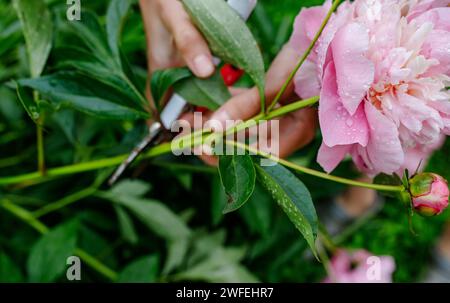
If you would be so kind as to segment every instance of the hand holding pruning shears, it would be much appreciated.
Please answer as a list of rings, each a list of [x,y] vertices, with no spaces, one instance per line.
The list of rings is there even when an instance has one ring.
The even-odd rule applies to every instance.
[[[173,67],[188,66],[195,76],[202,78],[211,76],[215,72],[214,58],[205,40],[202,35],[191,21],[181,2],[177,0],[140,0],[141,7],[147,38],[149,72]],[[284,157],[310,142],[314,136],[316,125],[316,119],[315,110],[310,108],[298,111],[284,117],[280,121],[280,156]],[[246,120],[258,114],[260,107],[260,98],[256,89],[241,90],[216,112],[212,114],[211,119],[215,119],[224,124],[226,120]],[[270,102],[288,77],[301,54],[294,50],[287,44],[282,50],[272,64],[267,74],[266,89],[267,102]],[[128,159],[118,170],[110,181],[111,184],[117,179],[129,163],[133,161],[137,156],[157,135],[163,127],[169,128],[171,123],[181,115],[185,104],[183,100],[174,95],[161,114],[161,121],[163,125],[157,122],[150,127],[150,135],[133,152]],[[228,4],[234,8],[246,21],[256,4],[256,0],[229,0]],[[221,71],[225,83],[230,86],[243,74],[226,64]],[[291,86],[280,101],[281,104],[286,104],[295,99],[295,94]]]

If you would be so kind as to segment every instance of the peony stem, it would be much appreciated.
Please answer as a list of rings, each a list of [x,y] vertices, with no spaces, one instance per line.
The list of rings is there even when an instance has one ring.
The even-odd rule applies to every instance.
[[[266,158],[281,164],[282,165],[290,168],[298,172],[310,175],[327,180],[333,181],[335,182],[352,186],[362,187],[381,191],[392,192],[400,192],[404,191],[404,187],[400,185],[399,186],[387,185],[376,184],[364,182],[357,181],[340,177],[335,176],[308,168],[298,165],[283,159],[277,157],[270,154],[249,146],[245,144],[233,141],[225,141],[226,144],[233,145],[238,148],[246,150],[253,154],[255,154]]]
[[[41,181],[47,180],[56,177],[64,176],[101,169],[116,166],[122,163],[128,155],[120,155],[114,157],[95,160],[87,162],[50,169],[46,170],[46,175],[42,176],[40,172],[36,172],[14,176],[0,178],[0,186],[16,184],[27,182],[31,184]],[[140,159],[153,158],[171,152],[174,146],[179,146],[179,150],[186,147],[193,147],[201,145],[204,141],[202,136],[209,132],[206,130],[199,130],[187,135],[175,139],[171,142],[167,142],[154,147],[148,150]],[[283,116],[289,113],[312,105],[318,102],[318,97],[311,97],[313,98],[298,101],[274,110],[266,116],[260,114],[253,118],[253,124],[256,121],[266,121],[263,119],[272,119]],[[245,129],[245,126],[248,126],[250,122],[248,121],[237,125],[229,130],[234,132]],[[180,146],[180,142],[188,142],[187,146]]]
[[[267,113],[270,113],[275,106],[279,101],[291,82],[297,72],[306,60],[311,52],[326,26],[333,13],[336,9],[342,0],[335,0],[333,4],[327,14],[319,29],[309,46],[302,56],[300,60],[295,67],[272,102],[267,109]]]

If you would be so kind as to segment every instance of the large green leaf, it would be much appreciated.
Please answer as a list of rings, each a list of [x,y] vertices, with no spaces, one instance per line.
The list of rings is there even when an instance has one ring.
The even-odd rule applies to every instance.
[[[38,241],[32,248],[27,262],[27,266],[30,282],[51,282],[61,276],[66,267],[66,262],[67,258],[73,255],[76,247],[78,221],[70,221],[57,227],[41,237]]]
[[[256,171],[260,182],[284,211],[295,226],[302,234],[315,254],[316,254],[315,244],[315,240],[317,236],[318,228],[318,220],[314,205],[310,194],[305,185],[293,174],[289,170],[278,164],[274,166],[261,166],[255,164]]]
[[[222,183],[228,198],[227,203],[223,212],[228,213],[236,210],[242,206],[250,197],[254,191],[256,176],[254,165],[250,155],[225,155],[220,157],[219,164],[219,171]]]
[[[107,34],[109,46],[113,53],[117,58],[120,58],[120,39],[125,21],[131,5],[132,0],[111,0],[107,12],[107,19],[106,24]]]
[[[120,273],[119,277],[118,282],[125,283],[148,283],[155,282],[158,274],[159,257],[154,255],[141,258],[135,261],[130,264]]]
[[[199,106],[205,107],[211,110],[216,110],[232,97],[222,78],[217,70],[216,72],[212,77],[205,79],[201,79],[194,77],[185,78],[174,85],[175,92],[182,96],[188,103]]]
[[[9,256],[4,253],[0,251],[0,283],[12,283],[23,282],[23,276],[19,268],[15,263]]]
[[[32,88],[43,94],[56,108],[61,107],[67,107],[76,109],[82,112],[102,118],[132,120],[149,117],[147,112],[137,110],[129,106],[125,100],[128,98],[113,88],[97,81],[93,79],[74,72],[61,72],[55,74],[35,79],[24,79],[18,81],[19,85]]]
[[[207,40],[213,52],[227,63],[230,63],[246,71],[253,80],[258,88],[263,102],[264,96],[265,76],[264,63],[261,53],[255,40],[245,23],[235,11],[223,0],[182,0],[183,4],[194,22],[201,31]]]
[[[38,77],[42,73],[51,50],[53,35],[53,31],[52,18],[47,8],[44,0],[14,0],[13,3],[21,22],[26,43],[30,66],[30,72],[32,77]]]

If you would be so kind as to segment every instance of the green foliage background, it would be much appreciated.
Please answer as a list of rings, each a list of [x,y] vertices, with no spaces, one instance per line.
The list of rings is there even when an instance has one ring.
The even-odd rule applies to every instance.
[[[224,195],[215,169],[206,167],[195,157],[181,159],[165,155],[153,161],[143,161],[127,173],[128,178],[111,190],[103,184],[111,169],[35,182],[25,182],[12,186],[0,186],[0,282],[51,281],[65,282],[66,258],[71,255],[84,256],[82,281],[138,281],[142,282],[195,280],[216,282],[228,281],[309,282],[323,280],[324,268],[307,253],[305,242],[285,215],[261,189],[257,189],[248,203],[239,211],[223,216]],[[0,178],[36,171],[35,127],[22,108],[9,80],[28,77],[28,65],[23,37],[10,1],[0,0]],[[336,240],[342,247],[363,248],[380,255],[392,255],[396,261],[395,282],[419,281],[427,268],[430,252],[448,216],[448,211],[442,216],[426,220],[415,216],[413,221],[418,236],[410,234],[405,208],[396,201],[388,199],[380,213],[351,227]],[[115,122],[89,117],[69,109],[62,109],[46,116],[45,133],[46,162],[50,168],[112,156],[128,152],[144,132],[144,124],[127,122]],[[321,3],[317,1],[285,0],[281,1],[261,0],[257,10],[250,20],[250,27],[260,44],[267,66],[290,35],[293,19],[301,7]],[[146,78],[145,39],[138,7],[135,3],[123,31],[122,48],[143,88]],[[306,176],[299,176],[311,191],[316,205],[329,203],[330,199],[346,188]],[[60,31],[64,26],[65,1],[47,1],[55,18],[56,46],[79,42],[65,39]],[[449,140],[429,163],[429,170],[439,173],[450,179]],[[314,161],[320,137],[309,146],[292,157],[292,161],[318,168]],[[104,17],[109,0],[82,2],[85,7]],[[53,50],[44,73],[53,72],[59,61],[58,53]],[[349,163],[342,163],[336,174],[352,177],[356,176]],[[244,78],[239,85],[248,86],[249,80]]]

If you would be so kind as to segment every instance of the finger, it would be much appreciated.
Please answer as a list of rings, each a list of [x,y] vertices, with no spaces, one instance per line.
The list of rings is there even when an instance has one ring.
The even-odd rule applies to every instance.
[[[260,110],[260,97],[257,89],[255,88],[241,94],[234,96],[213,115],[211,119],[218,119],[223,125],[226,120],[246,120],[256,115]],[[292,71],[294,62],[298,61],[298,53],[288,46],[285,46],[274,61],[267,74],[266,81],[267,85],[265,90],[266,98],[266,102],[269,104],[275,97]],[[283,102],[287,100],[293,95],[293,84],[291,83],[286,90],[282,97]]]
[[[173,37],[164,24],[158,11],[159,7],[158,1],[150,0],[140,0],[140,6],[146,33],[148,63],[148,67],[150,74],[157,70],[173,67],[180,66],[184,63],[179,58],[177,53],[173,45]]]
[[[180,1],[172,0],[159,0],[162,19],[172,34],[177,49],[188,66],[195,75],[202,78],[211,76],[215,69],[213,62],[211,53],[207,44],[203,37],[193,24],[184,9]]]
[[[318,122],[316,109],[312,108],[305,108],[284,117],[280,119],[279,130],[279,157],[284,158],[290,155],[294,152],[310,143],[314,138]]]

